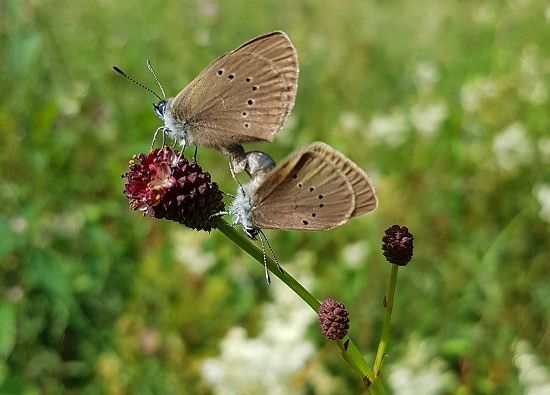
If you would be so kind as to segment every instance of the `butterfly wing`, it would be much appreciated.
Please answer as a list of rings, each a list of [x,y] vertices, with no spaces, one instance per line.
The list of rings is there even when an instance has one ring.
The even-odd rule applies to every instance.
[[[322,230],[332,228],[342,224],[348,220],[355,207],[355,198],[351,184],[342,172],[328,160],[310,149],[306,148],[291,155],[262,179],[257,187],[250,191],[253,208],[250,220],[254,226],[265,229]]]
[[[355,208],[351,216],[353,217],[365,214],[377,208],[378,202],[373,185],[368,176],[363,170],[348,158],[342,154],[326,144],[321,142],[315,142],[308,147],[328,160],[340,170],[347,177],[351,184],[354,191],[356,200],[355,204]]]
[[[238,48],[221,56],[205,69],[185,88],[172,101],[171,110],[174,117],[185,124],[187,130],[189,143],[195,145],[220,147],[249,142],[268,141],[280,130],[285,123],[294,104],[297,89],[298,67],[296,51],[287,35],[282,32],[273,32],[251,40]]]

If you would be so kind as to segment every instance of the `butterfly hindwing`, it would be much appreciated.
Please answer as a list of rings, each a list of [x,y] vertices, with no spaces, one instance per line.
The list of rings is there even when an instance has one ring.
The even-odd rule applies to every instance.
[[[308,147],[323,156],[338,168],[347,177],[351,184],[356,198],[355,208],[351,216],[353,217],[365,214],[377,208],[378,202],[373,185],[367,174],[351,160],[325,143],[319,142],[315,142]]]
[[[284,161],[264,177],[257,187],[251,191],[252,210],[251,221],[254,226],[265,229],[281,229],[320,230],[333,228],[347,221],[355,208],[355,198],[352,186],[342,171],[328,160],[309,148],[306,148],[291,155]]]

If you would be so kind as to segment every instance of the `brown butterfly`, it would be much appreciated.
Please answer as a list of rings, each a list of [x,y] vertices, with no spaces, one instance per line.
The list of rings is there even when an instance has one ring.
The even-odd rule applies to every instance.
[[[365,172],[344,155],[322,142],[316,142],[291,154],[271,171],[256,177],[238,189],[236,197],[229,209],[234,218],[233,223],[242,225],[245,233],[254,240],[261,229],[325,230],[333,228],[346,222],[351,218],[368,213],[377,207],[378,202],[372,183]]]
[[[244,170],[246,158],[244,151],[240,145],[245,143],[270,141],[273,137],[284,125],[294,105],[299,71],[296,50],[285,32],[276,31],[255,38],[243,44],[234,50],[224,54],[210,64],[174,98],[166,98],[162,88],[163,98],[155,94],[160,100],[153,108],[165,125],[158,129],[184,146],[189,145],[213,147],[228,155],[237,171]],[[114,67],[116,71],[135,82],[118,68]],[[148,62],[149,69],[154,73]]]

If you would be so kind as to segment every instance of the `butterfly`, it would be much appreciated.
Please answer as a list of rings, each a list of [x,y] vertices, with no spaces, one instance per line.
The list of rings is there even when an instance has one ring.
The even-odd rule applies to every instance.
[[[293,44],[284,32],[276,31],[259,36],[224,54],[215,60],[173,98],[167,98],[149,62],[147,63],[162,91],[162,98],[151,90],[133,80],[115,66],[116,71],[155,94],[161,100],[154,105],[154,110],[165,125],[156,130],[172,138],[184,147],[188,145],[214,147],[229,157],[233,168],[238,172],[246,169],[246,154],[240,144],[270,141],[273,137],[285,124],[294,105],[296,96],[299,70],[296,51]]]

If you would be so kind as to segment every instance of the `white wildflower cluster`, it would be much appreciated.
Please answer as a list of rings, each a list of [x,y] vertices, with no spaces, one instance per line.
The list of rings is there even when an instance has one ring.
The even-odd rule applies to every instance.
[[[354,112],[346,111],[348,112],[344,112],[340,115],[339,122],[340,126],[344,132],[349,132],[354,131],[358,129],[361,125],[362,121],[358,114]]]
[[[493,152],[498,166],[502,169],[507,171],[511,171],[515,170],[521,166],[528,164],[532,161],[534,152],[531,141],[529,140],[525,126],[518,122],[509,126],[495,136],[492,147]]]
[[[456,389],[456,379],[453,374],[449,371],[445,362],[436,356],[437,352],[429,340],[411,340],[407,352],[402,359],[398,360],[391,365],[388,381],[392,393],[398,395],[433,395],[445,393],[451,393],[453,389]]]
[[[434,86],[440,79],[440,74],[436,64],[428,61],[424,61],[418,63],[415,67],[413,74],[413,78],[419,92],[424,93],[431,91]]]
[[[541,208],[539,212],[539,217],[544,221],[550,223],[550,184],[537,184],[534,189],[534,193],[537,200]]]
[[[524,395],[545,395],[550,394],[550,370],[539,359],[536,355],[532,353],[531,348],[526,340],[520,340],[513,344],[512,348],[514,353],[514,363],[518,370],[518,378],[524,389]]]
[[[476,23],[480,25],[486,25],[494,22],[497,15],[497,11],[493,3],[481,3],[472,9],[472,20]]]
[[[369,136],[375,140],[379,141],[388,145],[389,147],[394,148],[400,145],[405,141],[407,130],[407,124],[405,116],[400,111],[395,111],[391,114],[383,115],[376,115],[372,117],[368,125]]]
[[[545,79],[545,75],[548,71],[548,67],[545,63],[545,61],[540,55],[538,47],[531,45],[523,49],[520,57],[519,80],[518,92],[522,99],[530,103],[537,105],[541,105],[548,101],[550,93]]]
[[[409,122],[419,134],[425,137],[430,137],[436,134],[440,130],[443,123],[448,117],[449,112],[447,106],[444,102],[431,102],[427,103],[420,103],[413,106],[408,114],[396,111],[390,114],[383,115],[379,114],[372,117],[367,127],[370,137],[375,140],[387,144],[390,148],[394,148],[404,143],[409,129]]]
[[[346,245],[343,249],[341,253],[342,254],[343,262],[348,268],[356,269],[365,264],[365,260],[369,251],[368,244],[364,241],[360,241]]]
[[[498,96],[500,93],[501,88],[497,81],[489,78],[477,78],[467,83],[461,88],[460,97],[461,105],[465,112],[472,113],[479,111],[486,102]]]
[[[173,232],[172,236],[172,240],[174,247],[174,258],[182,264],[192,273],[196,275],[203,275],[209,268],[215,264],[216,260],[215,254],[211,252],[205,252],[203,248],[203,242],[210,236],[204,232],[190,232],[183,230]]]
[[[418,104],[412,107],[411,112],[411,121],[415,128],[421,135],[428,136],[434,135],[440,128],[442,124],[448,117],[448,110],[446,104],[443,102],[437,102],[435,103],[431,103],[426,105]]]
[[[269,288],[275,292],[274,298],[275,302],[267,304],[263,307],[264,329],[255,337],[249,337],[244,328],[236,327],[230,330],[222,341],[220,347],[220,356],[208,359],[202,365],[202,375],[204,379],[212,388],[215,394],[221,395],[238,394],[267,394],[271,395],[296,394],[302,393],[300,388],[291,389],[292,377],[304,367],[309,358],[313,355],[315,348],[313,344],[305,338],[306,330],[315,320],[315,314],[306,304],[297,304],[295,295],[288,292],[284,285],[274,282]]]

